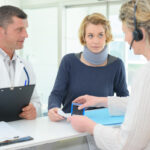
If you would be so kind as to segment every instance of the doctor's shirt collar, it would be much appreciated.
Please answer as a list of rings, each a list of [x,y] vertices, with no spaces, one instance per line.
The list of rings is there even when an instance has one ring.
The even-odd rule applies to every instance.
[[[10,58],[6,52],[0,48],[0,55],[2,56],[3,60],[10,60]],[[17,56],[15,52],[14,53],[12,60],[12,61],[17,59]]]

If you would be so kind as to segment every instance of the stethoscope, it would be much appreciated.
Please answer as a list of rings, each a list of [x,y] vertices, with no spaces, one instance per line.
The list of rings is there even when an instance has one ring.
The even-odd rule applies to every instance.
[[[30,79],[27,69],[26,70],[25,65],[23,68],[25,73],[27,77],[27,81],[26,79],[25,82],[24,86],[31,84],[30,83]],[[22,63],[23,65],[23,63],[20,59],[20,63]]]

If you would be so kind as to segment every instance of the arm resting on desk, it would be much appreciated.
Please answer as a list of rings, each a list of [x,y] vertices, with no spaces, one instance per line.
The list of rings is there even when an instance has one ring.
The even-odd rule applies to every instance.
[[[108,106],[109,114],[113,116],[120,116],[125,114],[128,101],[129,97],[108,97]]]

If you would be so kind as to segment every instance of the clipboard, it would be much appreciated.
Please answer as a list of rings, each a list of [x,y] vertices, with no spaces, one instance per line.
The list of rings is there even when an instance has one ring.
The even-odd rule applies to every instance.
[[[19,117],[19,115],[22,111],[22,108],[28,105],[30,101],[35,85],[29,85],[27,86],[20,86],[12,88],[4,88],[0,89],[0,121],[4,121],[8,122],[9,121],[13,121],[21,119],[23,119]]]

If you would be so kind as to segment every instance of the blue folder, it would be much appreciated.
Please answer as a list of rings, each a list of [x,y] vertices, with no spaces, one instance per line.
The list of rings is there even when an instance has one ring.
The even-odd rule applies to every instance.
[[[99,123],[103,125],[109,125],[107,126],[112,125],[117,125],[122,124],[124,120],[124,116],[110,116],[109,111],[108,113],[108,108],[102,108],[100,109],[90,110],[85,112],[85,116],[86,116],[97,123]]]

